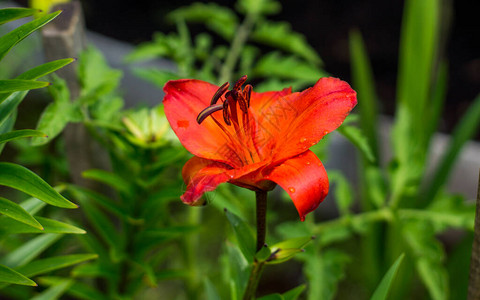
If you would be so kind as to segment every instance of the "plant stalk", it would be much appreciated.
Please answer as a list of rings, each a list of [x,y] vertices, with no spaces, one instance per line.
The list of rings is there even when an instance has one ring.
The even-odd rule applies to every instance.
[[[267,191],[256,191],[256,211],[257,233],[257,240],[256,249],[257,253],[265,244],[266,230],[266,225],[267,203]]]
[[[223,65],[220,71],[219,78],[219,84],[231,81],[232,77],[233,70],[239,58],[244,45],[257,19],[258,14],[248,13],[242,23],[238,28],[234,36],[230,49]]]

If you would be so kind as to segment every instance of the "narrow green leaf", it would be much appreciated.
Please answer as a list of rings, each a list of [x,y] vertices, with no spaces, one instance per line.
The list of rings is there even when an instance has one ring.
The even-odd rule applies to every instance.
[[[130,196],[134,193],[134,190],[130,183],[123,178],[118,175],[118,174],[110,172],[104,170],[94,169],[83,171],[82,176],[85,178],[95,180],[99,182],[103,183],[111,187],[115,190],[125,194],[125,195]]]
[[[17,112],[15,111],[11,114],[10,114],[8,118],[1,124],[0,125],[0,134],[4,134],[8,133],[12,131],[16,120],[17,114]],[[5,146],[5,143],[0,143],[0,153],[2,152]]]
[[[365,135],[372,151],[373,156],[378,159],[378,153],[379,153],[377,137],[378,100],[378,96],[376,95],[374,78],[367,52],[361,35],[359,31],[356,30],[351,32],[349,38],[353,88],[357,91],[358,105],[360,117],[360,122],[361,128]]]
[[[42,132],[35,130],[26,129],[22,130],[18,130],[9,132],[2,134],[0,134],[0,143],[5,143],[12,140],[21,138],[32,137],[47,137],[45,136],[47,135]]]
[[[274,252],[280,249],[300,249],[304,247],[315,238],[311,236],[307,236],[305,237],[301,237],[289,239],[275,244],[270,247],[272,252]]]
[[[40,11],[38,9],[24,8],[6,8],[4,9],[0,9],[0,25],[22,18],[31,16]]]
[[[91,300],[108,300],[108,298],[104,295],[95,289],[91,287],[91,286],[81,282],[74,281],[72,285],[66,290],[67,294],[77,297],[78,299]],[[61,277],[47,276],[43,276],[38,278],[38,282],[43,285],[51,286],[54,285],[60,281],[66,279]]]
[[[0,163],[0,185],[11,187],[26,193],[47,203],[56,206],[66,208],[77,208],[77,205],[67,200],[36,174],[22,166],[10,163]]]
[[[302,293],[305,290],[306,286],[307,285],[303,284],[286,292],[281,296],[283,296],[285,300],[297,300],[298,298]]]
[[[230,211],[226,210],[225,212],[228,220],[232,226],[240,249],[243,254],[248,262],[252,262],[255,254],[255,238],[252,230],[247,223],[237,216]]]
[[[15,284],[31,286],[37,286],[37,284],[36,283],[20,273],[3,265],[0,264],[0,282],[11,284]]]
[[[69,255],[53,257],[37,260],[26,265],[18,268],[16,270],[27,276],[32,277],[38,275],[47,273],[51,271],[63,268],[97,258],[97,254],[73,254]]]
[[[204,283],[204,287],[206,299],[213,300],[221,300],[221,299],[215,287],[211,281],[206,277],[205,276]]]
[[[62,59],[51,61],[35,67],[27,71],[26,71],[18,76],[17,79],[34,80],[47,75],[71,63],[75,61],[75,59],[73,58],[64,58],[66,59]]]
[[[8,218],[0,218],[0,231],[11,233],[54,233],[77,234],[83,234],[87,233],[84,230],[72,225],[62,222],[51,219],[40,217],[36,217],[36,220],[43,226],[43,230],[38,229],[12,219]]]
[[[343,125],[336,129],[340,133],[350,141],[360,152],[366,161],[371,163],[375,163],[375,158],[374,154],[366,137],[363,133],[362,130],[356,127],[347,125]]]
[[[213,3],[200,3],[198,2],[175,10],[168,15],[169,19],[176,22],[182,20],[189,22],[203,23],[211,30],[228,40],[232,39],[238,24],[238,19],[234,12],[228,8],[223,7]]]
[[[54,102],[49,104],[40,117],[37,127],[37,130],[44,132],[48,135],[47,138],[34,138],[31,145],[36,146],[46,144],[62,132],[65,127],[70,121],[74,120],[75,108],[76,104],[70,101],[70,92],[67,86],[66,81],[56,76],[55,76],[53,85],[49,87],[49,93],[54,97]]]
[[[10,49],[29,35],[49,22],[59,15],[62,12],[58,11],[34,20],[19,27],[13,30],[0,38],[0,61],[10,50]]]
[[[373,295],[372,294],[371,300],[382,300],[387,299],[388,292],[395,276],[402,261],[404,257],[404,254],[401,254],[400,256],[389,269],[376,289]]]
[[[2,263],[12,267],[16,267],[21,265],[25,265],[37,257],[45,250],[64,235],[58,234],[42,234],[30,240],[6,255],[2,260]]]
[[[430,183],[423,199],[425,199],[424,204],[426,204],[425,201],[432,201],[451,174],[451,170],[465,143],[475,135],[480,125],[480,95],[478,95],[469,107],[459,123],[455,128],[452,135],[449,147],[443,156],[438,166],[433,174],[434,174],[433,178]]]
[[[328,76],[328,73],[316,66],[311,64],[310,62],[303,61],[293,56],[283,56],[278,52],[273,52],[263,56],[255,65],[254,72],[256,76],[268,77],[273,76],[284,79],[298,79],[310,84],[315,83],[319,78]]]
[[[347,215],[351,213],[350,209],[353,204],[354,196],[353,198],[354,193],[352,188],[347,180],[343,174],[337,170],[333,170],[328,172],[328,176],[330,183],[334,185],[334,192],[335,200],[337,204],[339,211],[342,216]]]
[[[274,294],[266,295],[259,298],[257,299],[260,300],[284,300],[284,297],[280,294],[276,293]]]
[[[41,224],[31,215],[24,209],[19,205],[0,196],[0,214],[3,214],[11,218],[33,227],[42,230],[43,228]]]
[[[290,24],[286,22],[263,21],[258,24],[257,25],[251,35],[252,40],[262,44],[275,47],[295,54],[311,63],[318,65],[322,65],[322,62],[316,51],[310,46],[302,34],[292,31]]]
[[[73,279],[61,279],[63,280],[59,280],[53,285],[44,291],[37,295],[31,298],[30,300],[53,300],[58,299],[66,292],[67,292],[73,283]]]
[[[12,116],[18,106],[22,101],[25,97],[28,91],[25,91],[21,92],[16,92],[12,94],[7,93],[5,94],[0,94],[0,126],[3,126],[8,119]],[[6,95],[5,99],[6,100],[2,102],[2,95]]]
[[[6,80],[0,80],[0,92],[3,93],[10,93],[18,91],[22,91],[41,88],[48,86],[50,84],[47,82],[43,82],[31,80],[13,79],[10,79]]]

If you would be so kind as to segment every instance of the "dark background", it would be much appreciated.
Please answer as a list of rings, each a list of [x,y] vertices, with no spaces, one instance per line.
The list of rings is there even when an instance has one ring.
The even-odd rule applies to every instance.
[[[383,112],[391,115],[394,111],[394,105],[400,30],[404,1],[398,0],[383,1],[379,0],[364,1],[358,0],[288,0],[282,1],[282,12],[270,18],[289,22],[294,30],[305,35],[308,41],[318,52],[325,63],[326,70],[335,76],[350,81],[350,71],[348,43],[348,34],[351,29],[358,28],[363,35],[373,67],[377,90],[382,103]],[[449,84],[445,110],[440,128],[443,132],[450,132],[480,90],[480,27],[478,23],[478,9],[472,6],[478,1],[456,0],[444,0],[445,5],[450,6],[450,22],[447,15],[442,22],[446,24],[450,23],[448,34],[442,34],[448,46],[445,54],[449,63]],[[153,32],[158,31],[167,32],[175,30],[165,19],[166,14],[174,9],[195,2],[186,0],[168,1],[158,1],[138,0],[134,1],[96,0],[82,0],[88,29],[117,39],[135,44],[150,40]],[[212,1],[224,6],[233,7],[235,1],[218,0]],[[27,1],[16,1],[24,6]]]

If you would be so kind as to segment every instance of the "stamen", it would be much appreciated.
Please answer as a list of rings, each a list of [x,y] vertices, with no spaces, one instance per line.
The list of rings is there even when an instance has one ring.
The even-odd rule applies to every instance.
[[[201,111],[197,117],[197,123],[200,124],[210,115],[215,112],[223,109],[224,105],[225,104],[219,104],[215,105],[209,106],[208,107]]]
[[[240,90],[241,86],[245,83],[247,79],[247,75],[243,75],[235,84],[232,90]]]
[[[211,105],[213,105],[217,103],[217,102],[220,98],[225,92],[228,88],[230,83],[226,82],[216,91],[211,100],[210,106]]]
[[[247,103],[247,107],[250,107],[250,101],[251,95],[253,88],[249,83],[248,85],[246,85],[243,91]]]
[[[228,102],[229,104],[228,98],[227,100],[223,102],[223,117],[226,124],[230,126],[231,125],[230,116],[228,112]]]

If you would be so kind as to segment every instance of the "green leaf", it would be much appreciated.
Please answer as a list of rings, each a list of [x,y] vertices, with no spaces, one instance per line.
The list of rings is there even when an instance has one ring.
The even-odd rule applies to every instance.
[[[341,215],[347,215],[351,213],[350,209],[353,204],[353,197],[354,193],[351,186],[345,177],[342,173],[336,170],[332,170],[328,172],[328,176],[330,183],[335,186],[334,192],[335,198],[339,211]]]
[[[2,260],[2,263],[12,267],[16,267],[21,265],[25,265],[37,257],[45,250],[63,236],[62,234],[43,234],[38,236],[23,244],[22,245],[6,255]]]
[[[150,68],[134,68],[133,71],[135,75],[143,79],[152,83],[156,86],[160,88],[164,88],[163,87],[167,81],[172,80],[180,79],[180,76],[170,71]]]
[[[284,298],[281,294],[275,293],[276,294],[272,294],[260,297],[260,298],[257,299],[259,300],[284,300]]]
[[[347,125],[343,125],[337,128],[337,130],[340,133],[350,141],[360,152],[366,161],[371,163],[375,163],[375,157],[368,140],[364,134],[363,134],[362,130],[356,127]]]
[[[387,299],[387,296],[391,285],[400,265],[404,257],[404,254],[401,254],[400,256],[389,269],[376,289],[374,293],[371,298],[371,300],[383,300]]]
[[[256,42],[281,49],[292,53],[307,60],[307,61],[316,65],[321,65],[322,61],[316,52],[308,43],[303,35],[291,30],[290,24],[286,22],[281,22],[263,21],[257,25],[252,33],[251,38]]]
[[[0,282],[11,284],[15,284],[31,286],[37,286],[37,284],[36,283],[20,273],[3,265],[0,264]]]
[[[47,138],[34,138],[31,145],[36,146],[46,144],[62,132],[67,124],[74,119],[73,115],[75,114],[75,105],[70,102],[70,93],[65,80],[58,77],[55,77],[53,85],[49,89],[50,94],[54,97],[54,102],[48,105],[47,107],[43,112],[40,118],[37,126],[37,130],[47,133]]]
[[[104,170],[94,169],[83,171],[82,176],[85,178],[94,180],[105,184],[111,187],[115,190],[128,196],[132,196],[134,192],[134,189],[131,184],[119,175],[115,173],[109,172]]]
[[[378,97],[375,91],[375,85],[373,73],[365,46],[361,35],[359,31],[355,30],[355,31],[350,32],[349,42],[350,46],[350,56],[352,64],[352,85],[356,92],[357,90],[358,105],[357,105],[360,116],[360,126],[368,141],[371,150],[374,157],[378,158],[379,149],[378,148],[377,134],[378,124]]]
[[[77,59],[71,58],[64,58],[66,59],[53,60],[55,61],[48,62],[33,68],[23,73],[16,78],[18,79],[33,80],[47,75],[71,63],[75,61]]]
[[[302,293],[305,290],[306,286],[307,285],[303,284],[299,286],[288,291],[284,293],[283,294],[283,298],[286,300],[296,300]]]
[[[95,102],[99,98],[111,92],[119,85],[122,74],[121,70],[116,70],[109,67],[107,62],[102,53],[97,49],[92,46],[90,46],[80,54],[78,69],[79,78],[82,86],[81,93],[81,97],[80,101],[87,103]]]
[[[279,13],[281,9],[281,4],[274,0],[241,0],[237,2],[238,10],[243,13],[246,14],[246,13],[256,15],[267,15]]]
[[[37,260],[26,265],[21,267],[17,268],[17,271],[27,276],[32,277],[38,275],[47,273],[51,271],[63,268],[97,258],[97,254],[73,254],[69,255],[53,257]]]
[[[315,238],[311,236],[307,236],[305,237],[301,237],[289,239],[281,242],[277,243],[270,247],[272,252],[283,249],[300,249],[304,247]]]
[[[61,279],[63,280],[59,280],[53,285],[44,291],[37,295],[31,298],[31,300],[53,300],[58,299],[66,292],[67,292],[73,283],[73,279]]]
[[[3,93],[10,93],[18,91],[22,91],[41,88],[48,86],[50,84],[47,82],[43,82],[31,80],[14,79],[11,79],[7,80],[0,80],[0,92]]]
[[[47,137],[45,133],[35,130],[23,129],[25,130],[18,130],[5,133],[4,134],[0,134],[0,143],[5,143],[12,140],[21,138],[30,137],[43,137],[43,138]]]
[[[67,291],[66,290],[67,294],[75,296],[79,299],[94,300],[108,300],[108,298],[98,291],[85,283],[74,281],[73,283]],[[47,276],[43,276],[38,279],[38,281],[40,284],[49,286],[54,285],[60,281],[65,279],[61,277]]]
[[[83,234],[87,233],[84,230],[72,225],[51,219],[40,217],[36,217],[36,220],[43,226],[43,230],[38,229],[24,224],[15,220],[8,218],[0,218],[0,231],[11,233],[54,233]]]
[[[449,290],[448,281],[448,274],[443,264],[443,262],[445,255],[442,245],[435,237],[435,233],[432,226],[425,222],[421,221],[411,221],[405,223],[402,229],[402,233],[405,240],[410,248],[415,260],[415,265],[422,281],[426,287],[432,299],[439,300],[448,299]]]
[[[198,2],[175,10],[168,15],[168,18],[173,21],[183,20],[187,22],[204,23],[209,29],[218,34],[227,40],[231,40],[233,37],[238,26],[238,19],[234,12],[228,8],[223,7],[213,3],[200,3]]]
[[[259,61],[257,62],[253,71],[256,76],[269,77],[274,76],[283,79],[297,79],[311,84],[316,82],[319,78],[328,76],[328,73],[316,66],[308,62],[299,59],[293,56],[283,56],[278,52],[272,52],[261,57]]]
[[[424,197],[425,201],[432,201],[440,190],[449,177],[453,166],[464,145],[467,141],[475,136],[480,125],[480,93],[474,100],[462,117],[461,120],[454,130],[450,141],[448,144],[449,146],[442,158],[434,173],[433,178],[430,183]]]
[[[307,299],[311,300],[318,299],[334,299],[337,290],[337,286],[340,281],[345,275],[345,267],[350,258],[345,253],[331,249],[319,254],[320,253],[304,253],[301,257],[305,264],[304,267],[304,271],[310,282],[315,283],[309,286],[308,295]]]
[[[13,30],[0,38],[0,60],[17,44],[33,32],[40,28],[58,16],[62,12],[58,11],[34,20],[19,27]]]
[[[24,167],[19,165],[8,163],[0,163],[0,185],[2,185],[17,189],[43,201],[54,206],[65,208],[77,208],[77,205],[67,200],[37,175]]]
[[[7,121],[14,113],[15,112],[17,107],[22,101],[25,97],[28,91],[24,91],[22,92],[16,92],[12,94],[0,94],[0,126],[3,126]],[[3,102],[2,101],[2,95],[7,95],[7,96]]]
[[[41,224],[31,215],[24,209],[19,205],[0,196],[0,213],[11,218],[33,227],[42,230],[43,228]]]
[[[38,9],[22,8],[7,8],[3,9],[0,9],[0,25],[4,24],[8,22],[16,20],[21,18],[28,17],[33,15],[39,11]]]
[[[204,287],[206,299],[213,300],[221,300],[221,299],[215,287],[211,281],[206,277],[205,276],[204,283]]]
[[[230,211],[226,210],[225,212],[228,220],[232,226],[238,243],[238,245],[245,258],[248,262],[252,262],[255,254],[255,238],[252,230],[247,223],[237,216]]]

